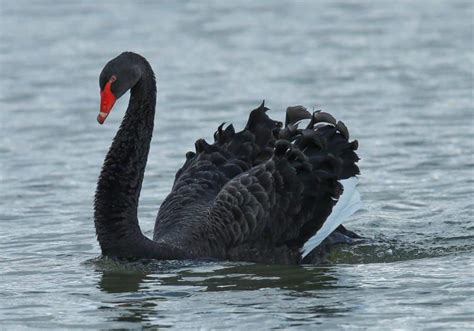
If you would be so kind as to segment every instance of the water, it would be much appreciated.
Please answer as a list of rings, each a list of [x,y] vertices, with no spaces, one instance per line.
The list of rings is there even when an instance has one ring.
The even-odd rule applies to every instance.
[[[473,5],[471,1],[363,2],[234,2],[214,1],[205,5],[188,2],[123,2],[27,1],[0,1],[0,110],[1,135],[0,146],[0,328],[88,329],[157,327],[254,329],[258,328],[337,329],[470,329],[474,314],[473,134],[473,70],[474,66]],[[142,227],[150,236],[159,204],[170,190],[174,173],[198,137],[210,139],[217,125],[227,120],[242,128],[249,110],[265,99],[275,118],[282,119],[285,106],[299,104],[329,111],[348,125],[352,137],[359,139],[362,174],[360,187],[365,206],[347,226],[370,239],[358,247],[343,247],[333,253],[328,265],[299,267],[254,265],[245,263],[164,262],[124,264],[98,259],[100,252],[93,232],[92,203],[96,180],[107,148],[117,129],[128,100],[121,99],[103,127],[96,123],[99,99],[98,76],[104,64],[123,50],[133,50],[147,57],[158,73],[159,93],[157,120],[139,211]]]

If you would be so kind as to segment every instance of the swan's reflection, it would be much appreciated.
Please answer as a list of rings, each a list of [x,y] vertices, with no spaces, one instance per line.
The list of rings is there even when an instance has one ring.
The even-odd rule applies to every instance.
[[[161,291],[160,287],[197,287],[201,291],[257,290],[263,288],[275,288],[294,291],[308,291],[338,287],[336,278],[330,267],[321,267],[274,265],[265,265],[244,263],[240,264],[177,261],[173,262],[119,262],[110,260],[96,269],[102,274],[98,287],[103,291],[109,293],[121,293],[154,290]]]
[[[192,297],[195,301],[202,292],[217,292],[246,291],[244,295],[259,297],[261,292],[255,290],[266,289],[281,290],[281,294],[274,292],[277,296],[292,298],[304,297],[305,300],[312,297],[318,297],[320,292],[340,287],[334,271],[329,267],[318,267],[284,266],[228,263],[164,262],[120,262],[103,260],[97,263],[96,269],[101,275],[97,286],[102,292],[110,294],[107,309],[111,310],[111,303],[115,314],[115,321],[128,322],[144,322],[153,320],[153,325],[157,327],[157,318],[163,314],[160,308],[160,302],[181,300],[179,298]],[[315,315],[324,316],[333,315],[342,312],[343,308],[334,310],[316,303],[312,306],[304,308]],[[203,299],[202,305],[210,305],[214,304]],[[239,302],[231,304],[239,305]]]

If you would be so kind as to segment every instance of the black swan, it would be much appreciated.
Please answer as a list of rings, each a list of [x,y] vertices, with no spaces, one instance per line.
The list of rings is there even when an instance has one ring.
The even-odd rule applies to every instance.
[[[336,243],[351,242],[359,236],[340,225],[360,206],[360,197],[356,189],[358,169],[357,141],[348,142],[349,134],[345,125],[327,113],[318,111],[311,115],[303,106],[288,107],[285,124],[269,119],[264,102],[250,113],[247,124],[242,131],[236,133],[232,125],[220,125],[214,135],[215,142],[210,144],[201,138],[195,142],[195,152],[188,152],[183,167],[177,172],[171,192],[162,203],[156,219],[153,240],[145,237],[140,228],[137,217],[137,208],[153,130],[156,99],[156,84],[153,70],[145,58],[132,52],[125,52],[108,62],[100,74],[101,104],[97,122],[103,124],[117,99],[130,89],[131,93],[127,111],[105,159],[96,190],[94,219],[98,240],[104,256],[123,258],[144,258],[164,260],[193,259],[209,259],[288,264],[313,263],[322,255],[322,248]],[[303,129],[298,128],[298,123],[306,118],[310,123]]]

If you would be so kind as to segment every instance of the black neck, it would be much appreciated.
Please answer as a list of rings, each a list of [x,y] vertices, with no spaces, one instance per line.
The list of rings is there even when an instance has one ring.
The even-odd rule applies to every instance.
[[[126,247],[118,247],[127,242],[126,238],[141,240],[143,236],[138,225],[137,212],[140,193],[153,130],[156,99],[156,85],[154,75],[150,66],[146,62],[142,71],[142,77],[132,89],[128,108],[120,127],[107,154],[98,183],[95,198],[95,222],[97,235],[104,255],[121,255],[116,251],[122,251]]]

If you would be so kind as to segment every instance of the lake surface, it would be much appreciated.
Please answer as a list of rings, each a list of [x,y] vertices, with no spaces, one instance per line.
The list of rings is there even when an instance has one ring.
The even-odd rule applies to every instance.
[[[200,4],[192,2],[124,1],[16,1],[0,1],[0,183],[0,329],[138,329],[142,327],[263,329],[278,328],[293,329],[470,329],[474,320],[474,221],[473,3],[469,1],[384,1],[376,2],[300,1],[296,2],[216,1]],[[92,219],[93,196],[102,161],[124,113],[129,97],[123,96],[103,127],[95,122],[99,107],[98,76],[105,62],[126,49],[140,53],[149,59],[158,76],[158,105],[154,135],[138,211],[142,229],[150,236],[158,208],[171,187],[174,174],[197,138],[211,139],[215,128],[224,120],[242,128],[250,111],[264,99],[274,118],[283,119],[287,105],[304,104],[310,109],[323,109],[343,120],[360,143],[360,189],[365,206],[347,226],[367,238],[362,245],[338,248],[324,266],[269,266],[244,263],[178,262],[122,263],[101,259]]]

